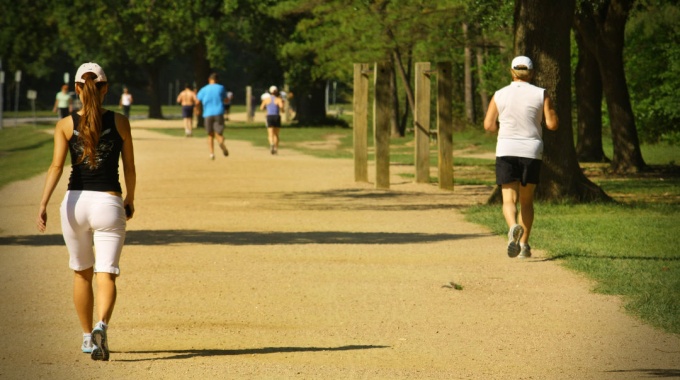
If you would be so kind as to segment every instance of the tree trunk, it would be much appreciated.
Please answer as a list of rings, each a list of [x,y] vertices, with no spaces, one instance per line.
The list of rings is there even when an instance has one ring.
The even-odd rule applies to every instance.
[[[404,110],[401,116],[399,123],[399,131],[401,137],[405,136],[408,118],[410,107],[409,108],[408,97],[404,101]],[[409,51],[407,65],[408,68],[406,72],[406,75],[409,81],[412,75],[412,55],[410,49]]]
[[[644,169],[646,165],[642,157],[624,70],[623,55],[625,24],[634,0],[607,0],[594,10],[591,2],[583,2],[580,11],[576,16],[574,24],[582,36],[583,45],[596,55],[601,75],[611,126],[614,154],[612,161],[612,169],[617,172],[636,172]]]
[[[477,47],[476,52],[477,72],[479,84],[479,94],[482,107],[482,114],[484,115],[486,114],[489,102],[490,101],[488,92],[485,89],[485,80],[483,71],[484,59],[484,52],[481,47]]]
[[[156,63],[152,63],[145,66],[148,80],[146,91],[149,98],[149,103],[148,118],[153,119],[163,119],[161,104],[162,104],[161,93],[159,88],[160,78],[160,64]]]
[[[326,79],[311,80],[298,86],[292,84],[292,90],[295,94],[297,101],[296,115],[295,118],[300,124],[307,125],[319,124],[326,121],[325,102]]]
[[[570,36],[571,18],[564,15],[574,15],[575,0],[566,0],[555,2],[550,2],[539,0],[516,0],[515,5],[515,50],[516,55],[527,55],[533,60],[535,69],[534,83],[546,89],[554,103],[559,121],[559,130],[549,132],[545,127],[543,132],[544,148],[543,163],[540,181],[536,194],[537,199],[552,201],[572,200],[578,202],[601,201],[610,199],[599,187],[586,178],[578,164],[574,147],[571,114]]]
[[[390,111],[390,131],[391,137],[403,137],[399,130],[399,108],[400,110],[399,102],[398,87],[397,82],[396,71],[394,68],[395,64],[394,59],[391,60],[392,68],[390,78],[390,89],[391,103],[392,105]]]
[[[211,70],[209,61],[207,59],[207,46],[203,43],[199,43],[194,47],[193,56],[194,80],[196,84],[196,92],[208,83],[208,79]],[[204,128],[204,120],[202,115],[197,115],[197,128]]]
[[[583,45],[583,38],[576,28],[575,34],[578,50],[578,62],[575,71],[575,97],[577,105],[577,143],[576,148],[577,156],[580,162],[609,162],[602,148],[602,82],[596,57]]]
[[[466,121],[471,124],[475,124],[475,117],[473,97],[472,64],[472,52],[470,47],[468,31],[468,24],[464,22],[462,25],[462,30],[464,42],[464,93],[465,113]]]

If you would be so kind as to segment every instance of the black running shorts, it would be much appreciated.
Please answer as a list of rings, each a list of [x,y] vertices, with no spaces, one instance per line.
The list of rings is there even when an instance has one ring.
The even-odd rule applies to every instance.
[[[539,182],[542,160],[521,157],[509,156],[505,156],[501,157],[496,157],[496,181],[497,185],[501,185],[519,181],[525,187],[527,183],[534,184],[538,184]]]

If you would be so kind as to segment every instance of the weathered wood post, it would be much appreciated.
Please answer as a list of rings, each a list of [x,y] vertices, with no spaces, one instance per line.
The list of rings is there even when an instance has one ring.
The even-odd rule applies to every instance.
[[[250,86],[246,86],[246,106],[247,120],[248,122],[252,122],[254,117],[253,113],[252,94],[252,87]]]
[[[354,64],[354,86],[353,109],[353,137],[354,159],[354,174],[355,182],[368,182],[368,102],[369,80],[369,64],[365,63]]]
[[[431,97],[430,66],[430,62],[419,62],[415,64],[415,99],[414,122],[415,146],[415,183],[429,183],[430,172],[429,153],[430,119],[431,106],[430,103]]]
[[[390,79],[392,75],[392,70],[390,65],[385,62],[375,63],[374,75],[374,113],[373,111],[374,124],[375,170],[376,168],[375,188],[380,189],[389,189],[390,185],[390,172],[389,168],[390,152],[390,136],[391,132],[390,123]]]
[[[437,119],[438,141],[438,166],[439,188],[444,189],[453,190],[454,185],[453,178],[453,128],[452,105],[452,66],[450,62],[439,62],[437,65]]]
[[[291,103],[289,99],[289,85],[287,84],[285,85],[284,86],[284,91],[286,94],[286,98],[284,101],[285,108],[284,113],[285,116],[284,121],[286,122],[290,122],[291,118]]]

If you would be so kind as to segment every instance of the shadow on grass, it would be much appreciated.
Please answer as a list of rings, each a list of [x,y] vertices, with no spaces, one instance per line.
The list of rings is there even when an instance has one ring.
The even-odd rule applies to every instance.
[[[229,232],[190,230],[133,230],[127,232],[125,245],[153,245],[192,244],[207,245],[212,244],[241,246],[256,245],[340,244],[362,244],[366,245],[381,244],[403,244],[426,243],[493,236],[487,233],[473,234],[440,234],[369,232],[349,232],[339,231],[305,232]],[[65,245],[61,234],[37,235],[10,236],[0,237],[0,246],[60,246]]]
[[[576,259],[580,258],[587,259],[618,260],[630,260],[653,261],[680,261],[680,257],[667,257],[645,256],[638,256],[608,255],[604,255],[592,254],[581,252],[567,252],[559,254],[540,260],[535,261],[552,261],[564,259]]]
[[[136,359],[131,359],[115,360],[122,362],[133,362],[163,360],[171,360],[188,359],[196,357],[215,357],[224,356],[247,355],[266,354],[285,353],[308,352],[324,352],[341,351],[362,350],[384,348],[389,348],[389,346],[375,345],[346,345],[348,346],[330,347],[268,347],[248,349],[236,349],[232,350],[214,349],[199,349],[177,350],[160,350],[156,351],[152,350],[144,351],[121,351],[118,353],[133,354],[168,354],[171,356]]]

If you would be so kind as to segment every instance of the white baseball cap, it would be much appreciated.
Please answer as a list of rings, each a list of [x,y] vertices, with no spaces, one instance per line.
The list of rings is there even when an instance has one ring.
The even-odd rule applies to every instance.
[[[514,70],[521,68],[522,66],[526,67],[527,70],[532,70],[533,68],[533,64],[530,58],[529,58],[525,56],[516,56],[512,61],[511,65],[511,69],[516,69]]]
[[[97,63],[89,62],[90,63],[85,63],[81,65],[78,69],[74,81],[81,83],[85,83],[85,80],[82,78],[84,74],[88,73],[92,73],[96,76],[94,80],[95,83],[100,82],[107,82],[107,77],[103,70]]]
[[[269,88],[269,92],[272,93],[278,90],[279,89],[275,86],[272,86]]]

